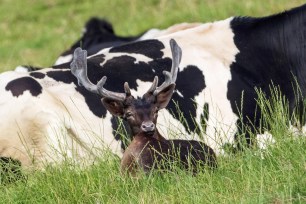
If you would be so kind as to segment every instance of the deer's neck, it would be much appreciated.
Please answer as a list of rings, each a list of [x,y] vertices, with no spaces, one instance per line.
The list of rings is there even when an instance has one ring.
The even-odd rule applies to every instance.
[[[159,130],[157,130],[152,134],[153,133],[149,134],[144,132],[140,132],[136,134],[135,133],[133,138],[140,137],[154,138],[155,139],[159,141],[162,141],[163,142],[167,140],[157,131]]]
[[[166,139],[161,135],[157,129],[156,130],[154,134],[154,137],[159,141],[166,141]]]

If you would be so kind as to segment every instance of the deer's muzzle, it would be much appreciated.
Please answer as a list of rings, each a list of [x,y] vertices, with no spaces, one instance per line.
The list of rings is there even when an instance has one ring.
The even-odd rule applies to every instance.
[[[141,126],[141,130],[144,132],[151,132],[155,131],[155,124],[151,121],[146,121],[142,123]]]

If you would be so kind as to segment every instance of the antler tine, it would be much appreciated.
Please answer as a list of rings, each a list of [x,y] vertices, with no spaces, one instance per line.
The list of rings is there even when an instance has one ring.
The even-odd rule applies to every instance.
[[[148,93],[153,94],[156,89],[156,88],[158,84],[158,76],[155,76],[151,86],[147,92]]]
[[[126,94],[126,98],[128,96],[131,96],[131,93],[130,88],[128,82],[125,82],[124,85],[124,89]]]
[[[87,72],[87,51],[80,48],[76,48],[74,52],[74,55],[72,63],[70,65],[71,71],[74,76],[78,79],[78,83],[79,85],[83,85],[88,91],[101,95],[103,97],[112,98],[110,99],[118,100],[122,101],[125,100],[126,94],[124,93],[120,93],[112,92],[107,90],[103,87],[106,81],[107,77],[105,76],[95,85],[88,79]]]
[[[78,79],[78,83],[80,86],[82,85],[88,90],[91,92],[98,94],[99,93],[96,85],[92,84],[88,78],[87,75],[87,51],[80,48],[76,48],[74,52],[73,60],[70,66],[72,74]]]
[[[178,45],[174,39],[171,39],[170,41],[170,45],[172,54],[172,58],[173,60],[171,70],[172,81],[174,84],[176,80],[180,62],[181,62],[182,52],[181,48]]]
[[[182,50],[181,49],[173,38],[170,40],[170,44],[172,55],[172,65],[171,70],[170,72],[166,71],[163,71],[164,77],[165,75],[165,80],[161,86],[157,87],[155,91],[154,90],[153,95],[156,95],[165,88],[171,84],[175,84],[176,78],[177,80],[177,75],[182,54]]]
[[[106,75],[105,77],[104,75],[101,80],[97,83],[98,91],[101,96],[107,98],[120,101],[124,101],[125,100],[127,95],[129,94],[125,93],[121,93],[113,92],[108,90],[103,87],[107,79]]]

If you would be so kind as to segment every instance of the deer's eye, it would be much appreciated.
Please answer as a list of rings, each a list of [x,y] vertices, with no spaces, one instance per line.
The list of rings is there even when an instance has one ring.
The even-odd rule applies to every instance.
[[[132,112],[128,112],[125,114],[125,118],[132,118],[133,117],[133,113]]]

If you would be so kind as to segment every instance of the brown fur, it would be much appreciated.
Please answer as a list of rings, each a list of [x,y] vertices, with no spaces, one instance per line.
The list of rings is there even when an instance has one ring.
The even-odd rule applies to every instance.
[[[140,133],[135,136],[133,140],[126,150],[123,156],[121,163],[121,169],[123,172],[127,172],[134,176],[135,176],[138,171],[142,170],[147,173],[153,169],[158,169],[162,170],[167,169],[171,169],[171,164],[174,163],[178,164],[178,166],[196,173],[202,169],[206,166],[214,168],[217,167],[217,163],[216,156],[213,150],[202,142],[191,140],[165,140],[161,141],[155,138],[158,136],[149,136],[144,133]]]

